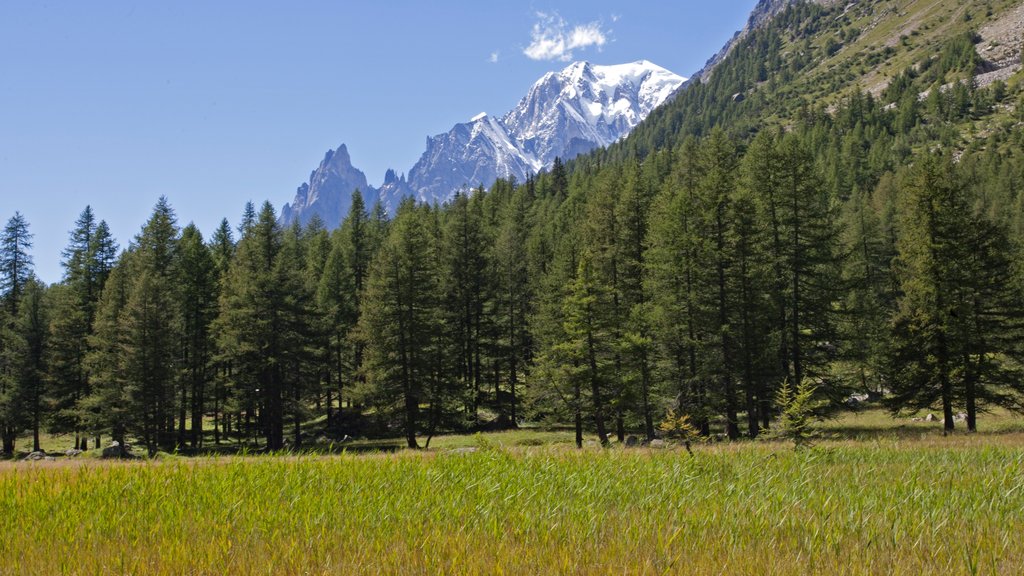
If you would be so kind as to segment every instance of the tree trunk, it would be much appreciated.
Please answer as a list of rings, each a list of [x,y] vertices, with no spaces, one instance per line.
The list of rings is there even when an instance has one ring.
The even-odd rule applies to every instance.
[[[966,424],[969,432],[976,432],[976,418],[977,414],[976,397],[976,378],[972,375],[966,379]]]
[[[582,448],[583,444],[583,431],[581,387],[578,379],[574,379],[574,413],[575,435],[575,442],[578,449]]]
[[[35,405],[33,412],[33,451],[37,452],[41,450],[40,443],[40,413],[38,405]]]
[[[301,388],[297,383],[294,387],[294,398],[293,398],[296,407],[294,416],[293,429],[294,442],[293,443],[295,449],[300,448],[302,444],[301,425],[301,412],[298,408],[301,402]]]
[[[938,366],[940,372],[941,396],[944,418],[944,435],[954,432],[955,424],[952,408],[952,385],[948,371],[948,349],[944,333],[939,335]]]
[[[752,386],[748,383],[746,387],[746,400],[748,427],[748,436],[751,438],[756,438],[759,433],[758,414],[756,402]]]
[[[12,428],[5,426],[4,427],[2,435],[3,453],[6,455],[13,456],[15,449],[15,440],[16,436]]]
[[[604,420],[603,407],[603,402],[600,390],[600,385],[597,373],[598,369],[597,365],[595,345],[592,332],[588,332],[587,336],[588,346],[588,360],[590,372],[590,381],[595,423],[599,440],[602,446],[606,446],[609,442]]]
[[[645,434],[648,440],[654,439],[654,427],[652,411],[650,404],[650,385],[651,379],[650,368],[648,364],[647,353],[646,349],[641,351],[640,363],[641,361],[641,396],[643,416],[644,420]]]
[[[204,408],[204,396],[205,390],[201,380],[197,379],[193,385],[192,396],[191,435],[191,446],[194,450],[200,448],[202,444]]]

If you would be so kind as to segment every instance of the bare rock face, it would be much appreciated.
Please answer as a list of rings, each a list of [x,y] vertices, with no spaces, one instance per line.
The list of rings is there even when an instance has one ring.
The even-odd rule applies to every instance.
[[[303,225],[307,224],[316,214],[328,229],[337,228],[349,210],[353,192],[358,189],[367,198],[374,196],[377,191],[368,186],[365,174],[353,166],[346,145],[342,144],[335,150],[328,150],[318,168],[311,173],[308,182],[302,184],[297,190],[293,201],[282,208],[281,220],[286,225],[296,221]]]

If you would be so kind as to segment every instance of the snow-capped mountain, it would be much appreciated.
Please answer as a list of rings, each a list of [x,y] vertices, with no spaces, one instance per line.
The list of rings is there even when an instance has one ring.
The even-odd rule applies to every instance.
[[[496,179],[513,177],[520,181],[552,165],[556,156],[566,160],[596,148],[608,145],[624,137],[656,107],[667,100],[686,79],[645,60],[632,63],[606,66],[577,61],[559,72],[547,73],[533,85],[516,107],[500,118],[482,113],[442,134],[427,138],[426,150],[408,173],[408,179],[389,170],[380,190],[369,187],[363,174],[351,166],[344,144],[335,152],[330,152],[307,183],[298,188],[294,201],[282,209],[282,220],[288,223],[296,219],[305,224],[315,212],[333,229],[348,210],[352,191],[359,187],[368,203],[378,198],[392,211],[404,197],[411,195],[424,202],[444,202],[457,191],[482,185],[489,187]]]
[[[446,201],[456,190],[479,185],[489,186],[498,178],[514,177],[521,182],[530,174],[551,166],[557,156],[567,160],[598,147],[607,146],[625,136],[656,107],[668,99],[686,79],[648,61],[642,60],[634,63],[608,66],[593,65],[588,62],[576,62],[559,72],[547,73],[533,85],[519,104],[500,119],[484,114],[474,117],[470,122],[456,125],[450,132],[427,139],[427,150],[409,173],[409,185],[419,200],[430,201]],[[389,205],[396,200],[388,198]]]
[[[608,66],[596,66],[586,62],[576,62],[558,73],[548,73],[538,81],[516,107],[503,118],[503,122],[522,151],[544,166],[550,166],[556,157],[568,159],[597,147],[606,146],[625,136],[657,106],[666,100],[686,79],[647,61],[639,61],[634,63]]]
[[[514,176],[521,181],[528,174],[537,172],[543,166],[535,158],[523,152],[512,138],[502,121],[482,112],[468,122],[458,124],[449,132],[428,138],[425,152],[409,173],[409,186],[418,200],[428,202],[447,200],[456,190],[481,185],[488,186],[498,179]],[[394,205],[401,198],[388,197],[388,205]]]

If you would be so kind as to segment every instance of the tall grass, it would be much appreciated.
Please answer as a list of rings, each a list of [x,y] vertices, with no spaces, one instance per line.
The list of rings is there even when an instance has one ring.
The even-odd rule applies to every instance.
[[[282,457],[188,460],[154,463],[47,463],[0,465],[0,574],[604,574],[919,574],[1024,573],[1024,454],[1021,436],[933,442],[884,441],[834,444],[796,453],[774,444],[702,449],[693,457],[675,450],[486,449],[471,453],[286,458]]]

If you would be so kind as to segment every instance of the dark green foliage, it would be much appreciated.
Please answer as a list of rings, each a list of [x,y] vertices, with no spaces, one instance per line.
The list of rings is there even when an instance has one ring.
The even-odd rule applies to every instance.
[[[243,234],[225,280],[220,297],[220,314],[215,323],[215,331],[223,360],[230,363],[240,412],[245,412],[245,422],[255,422],[259,433],[264,437],[268,449],[279,450],[284,447],[284,428],[286,416],[297,422],[303,407],[293,401],[296,395],[300,396],[305,378],[301,370],[308,357],[307,345],[310,335],[309,330],[311,295],[302,278],[302,254],[295,231],[283,233],[277,223],[273,207],[266,202],[256,220]]]
[[[894,393],[891,403],[894,409],[941,408],[946,431],[955,428],[954,409],[965,409],[967,429],[975,431],[977,412],[989,403],[1019,409],[1022,375],[1019,368],[1020,294],[1012,280],[1011,248],[1005,228],[974,209],[966,185],[950,160],[927,157],[908,173],[902,200],[897,275],[901,292],[898,311],[893,318],[894,350]]]
[[[202,444],[203,417],[206,413],[208,386],[212,378],[211,365],[214,350],[210,326],[217,312],[217,282],[218,276],[215,262],[198,229],[191,224],[182,230],[178,248],[178,263],[176,273],[177,294],[181,320],[181,342],[179,346],[180,357],[178,363],[180,367],[179,386],[180,393],[178,445],[184,445],[186,433],[190,447],[197,448]],[[190,425],[186,430],[184,414],[190,414]]]
[[[432,230],[433,214],[429,208],[417,206],[408,199],[401,204],[387,235],[369,271],[360,322],[360,335],[366,346],[365,367],[368,379],[364,398],[383,412],[399,414],[403,433],[410,448],[418,447],[416,436],[422,426],[421,405],[439,400],[433,397],[431,385],[437,371],[440,318],[437,299],[439,279],[437,274],[436,259],[437,242]]]

